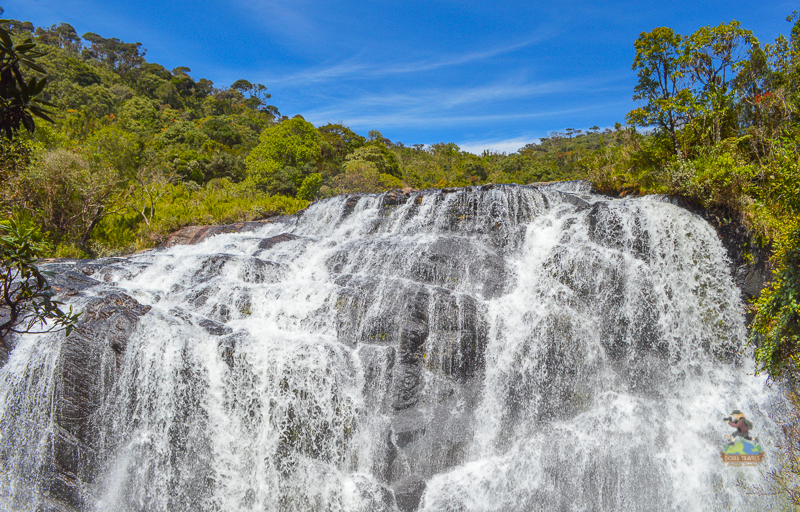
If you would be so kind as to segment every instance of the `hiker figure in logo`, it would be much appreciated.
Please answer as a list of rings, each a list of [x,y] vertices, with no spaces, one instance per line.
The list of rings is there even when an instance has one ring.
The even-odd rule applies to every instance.
[[[724,453],[729,454],[753,455],[761,453],[762,448],[757,438],[751,436],[753,424],[750,420],[746,419],[744,414],[738,410],[734,410],[729,417],[723,419],[736,430],[726,437],[726,444],[724,448]]]
[[[725,418],[729,425],[737,429],[736,431],[732,433],[730,437],[732,441],[737,437],[741,437],[747,440],[752,440],[749,434],[750,429],[753,427],[753,423],[745,418],[745,416],[740,410],[734,410],[729,417]]]

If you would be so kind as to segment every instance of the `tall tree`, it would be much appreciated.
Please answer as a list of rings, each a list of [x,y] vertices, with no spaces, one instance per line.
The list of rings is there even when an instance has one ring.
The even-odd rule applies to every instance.
[[[634,100],[644,101],[645,105],[629,113],[627,117],[630,123],[642,126],[656,126],[670,137],[675,151],[680,156],[683,152],[678,137],[678,130],[689,121],[691,114],[691,93],[687,87],[683,67],[686,57],[682,47],[684,38],[667,27],[658,27],[649,32],[642,32],[635,42],[636,53],[632,67],[637,73],[638,82],[634,89]]]
[[[750,31],[741,29],[738,20],[712,27],[702,27],[685,39],[685,72],[690,77],[694,92],[699,116],[701,135],[710,144],[718,144],[725,137],[734,135],[737,128],[735,112],[736,92],[733,82],[739,72],[744,66],[753,44],[757,42]]]

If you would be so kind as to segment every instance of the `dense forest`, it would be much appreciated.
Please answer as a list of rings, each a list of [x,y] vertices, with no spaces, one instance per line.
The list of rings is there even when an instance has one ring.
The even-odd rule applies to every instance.
[[[50,104],[47,115],[54,122],[38,121],[32,135],[24,130],[0,143],[0,202],[6,217],[29,227],[31,235],[53,256],[92,257],[123,253],[154,246],[170,232],[190,224],[227,223],[298,211],[314,200],[341,193],[378,192],[395,188],[438,188],[493,183],[526,183],[588,178],[598,191],[616,195],[660,193],[676,196],[707,210],[719,225],[735,222],[747,226],[757,243],[773,252],[774,280],[754,304],[753,340],[760,369],[772,378],[796,378],[800,373],[800,17],[796,12],[787,18],[789,35],[765,44],[735,21],[702,28],[685,36],[663,26],[644,33],[634,42],[636,53],[632,68],[639,79],[632,95],[641,104],[612,129],[569,130],[554,133],[511,154],[469,154],[453,143],[405,146],[371,130],[365,137],[340,124],[312,125],[299,115],[285,116],[272,104],[266,86],[241,79],[226,87],[192,75],[190,67],[167,68],[147,61],[143,45],[89,33],[79,36],[68,23],[43,28],[15,20],[2,21],[16,45],[34,44],[40,70],[25,70],[33,79],[47,78],[37,97]]]

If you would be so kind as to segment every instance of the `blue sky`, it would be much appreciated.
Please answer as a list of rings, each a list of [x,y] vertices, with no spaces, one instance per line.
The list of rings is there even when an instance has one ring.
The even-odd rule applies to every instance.
[[[789,34],[790,24],[784,20],[798,4],[783,0],[753,1],[532,1],[528,2],[431,0],[427,1],[233,0],[170,1],[74,0],[15,0],[4,2],[5,16],[44,26],[66,21],[81,35],[88,32],[144,44],[147,59],[170,68],[188,66],[194,79],[208,78],[221,87],[242,78],[268,86],[274,104],[286,115],[300,114],[313,123],[341,122],[363,135],[374,128],[392,140],[407,144],[451,142],[476,153],[486,149],[510,152],[553,131],[611,126],[636,106],[631,98],[636,78],[630,68],[634,53],[633,43],[640,32],[666,25],[685,35],[700,27],[737,19],[763,42],[773,42],[779,33]]]

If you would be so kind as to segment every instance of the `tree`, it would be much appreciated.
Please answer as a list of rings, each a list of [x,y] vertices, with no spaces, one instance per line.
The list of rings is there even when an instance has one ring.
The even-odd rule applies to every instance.
[[[46,277],[46,273],[39,270],[34,262],[46,254],[46,245],[34,240],[35,228],[28,226],[23,226],[12,218],[0,225],[0,313],[0,345],[7,353],[10,349],[5,337],[10,333],[24,333],[47,332],[62,329],[69,335],[79,317],[70,308],[66,313],[60,307],[62,303],[55,301]],[[42,54],[34,51],[35,45],[28,40],[15,47],[8,31],[0,26],[0,118],[5,136],[12,142],[21,124],[30,132],[34,131],[33,115],[49,120],[44,110],[37,106],[35,96],[41,92],[47,79],[25,81],[19,65],[42,73],[41,68],[33,60]]]
[[[306,177],[313,172],[316,165],[320,162],[324,148],[329,146],[320,133],[314,126],[301,118],[295,117],[263,130],[258,144],[246,159],[246,165],[249,176],[257,187],[271,193],[294,193]]]
[[[27,212],[51,233],[57,243],[75,244],[84,251],[93,229],[102,218],[114,212],[108,208],[111,198],[121,181],[117,173],[109,171],[107,167],[91,162],[82,154],[60,149],[46,153],[28,169],[8,183],[6,189],[6,202],[17,210]]]
[[[334,153],[332,157],[340,163],[344,161],[347,155],[364,145],[366,141],[365,137],[360,136],[347,127],[340,124],[334,124],[330,123],[322,126],[318,129],[326,141],[333,149]]]
[[[367,162],[371,163],[375,168],[379,174],[387,174],[396,178],[400,178],[401,174],[397,158],[381,143],[372,141],[349,154],[346,158],[346,162],[344,166],[346,171],[350,167],[357,166]]]
[[[72,53],[78,53],[81,47],[81,40],[72,26],[66,23],[61,23],[57,26],[53,25],[48,29],[41,27],[37,28],[35,32],[40,41],[44,44],[55,46],[63,48]]]
[[[163,171],[160,167],[144,166],[135,170],[129,180],[129,186],[128,195],[136,206],[130,205],[126,206],[143,219],[146,225],[150,225],[156,213],[156,205],[160,199],[171,192],[169,185],[177,181],[176,172]]]
[[[745,67],[746,56],[756,41],[751,32],[740,28],[739,22],[733,21],[713,27],[702,27],[689,36],[683,36],[666,27],[659,27],[648,33],[642,33],[635,42],[636,54],[632,68],[636,70],[639,80],[634,89],[634,99],[645,102],[643,106],[630,112],[626,117],[631,124],[642,126],[655,126],[670,138],[675,153],[682,158],[688,156],[687,141],[703,142],[708,146],[719,143],[722,139],[736,134],[737,126],[734,106],[736,102],[735,80],[739,71]]]
[[[105,39],[97,34],[89,32],[83,35],[82,38],[90,43],[90,47],[82,49],[85,57],[99,60],[103,63],[110,69],[116,72],[120,77],[125,78],[130,71],[145,64],[145,56],[146,50],[141,50],[141,43],[126,43],[116,38]]]
[[[678,137],[678,130],[690,120],[691,95],[685,84],[685,74],[683,70],[684,53],[682,47],[683,37],[667,27],[659,27],[649,32],[642,32],[635,42],[636,55],[632,67],[637,73],[639,80],[634,89],[633,99],[646,102],[644,106],[630,112],[627,117],[632,124],[643,126],[656,126],[670,137],[675,151],[679,156],[683,153]]]
[[[690,77],[697,103],[698,118],[701,138],[705,138],[709,145],[720,143],[723,138],[736,135],[737,127],[735,112],[736,92],[733,82],[739,72],[743,67],[750,49],[756,41],[751,31],[741,29],[738,20],[712,27],[702,27],[685,39],[686,49],[685,69]]]
[[[322,175],[319,173],[312,173],[304,179],[297,193],[297,198],[310,201],[317,199],[322,183]]]

